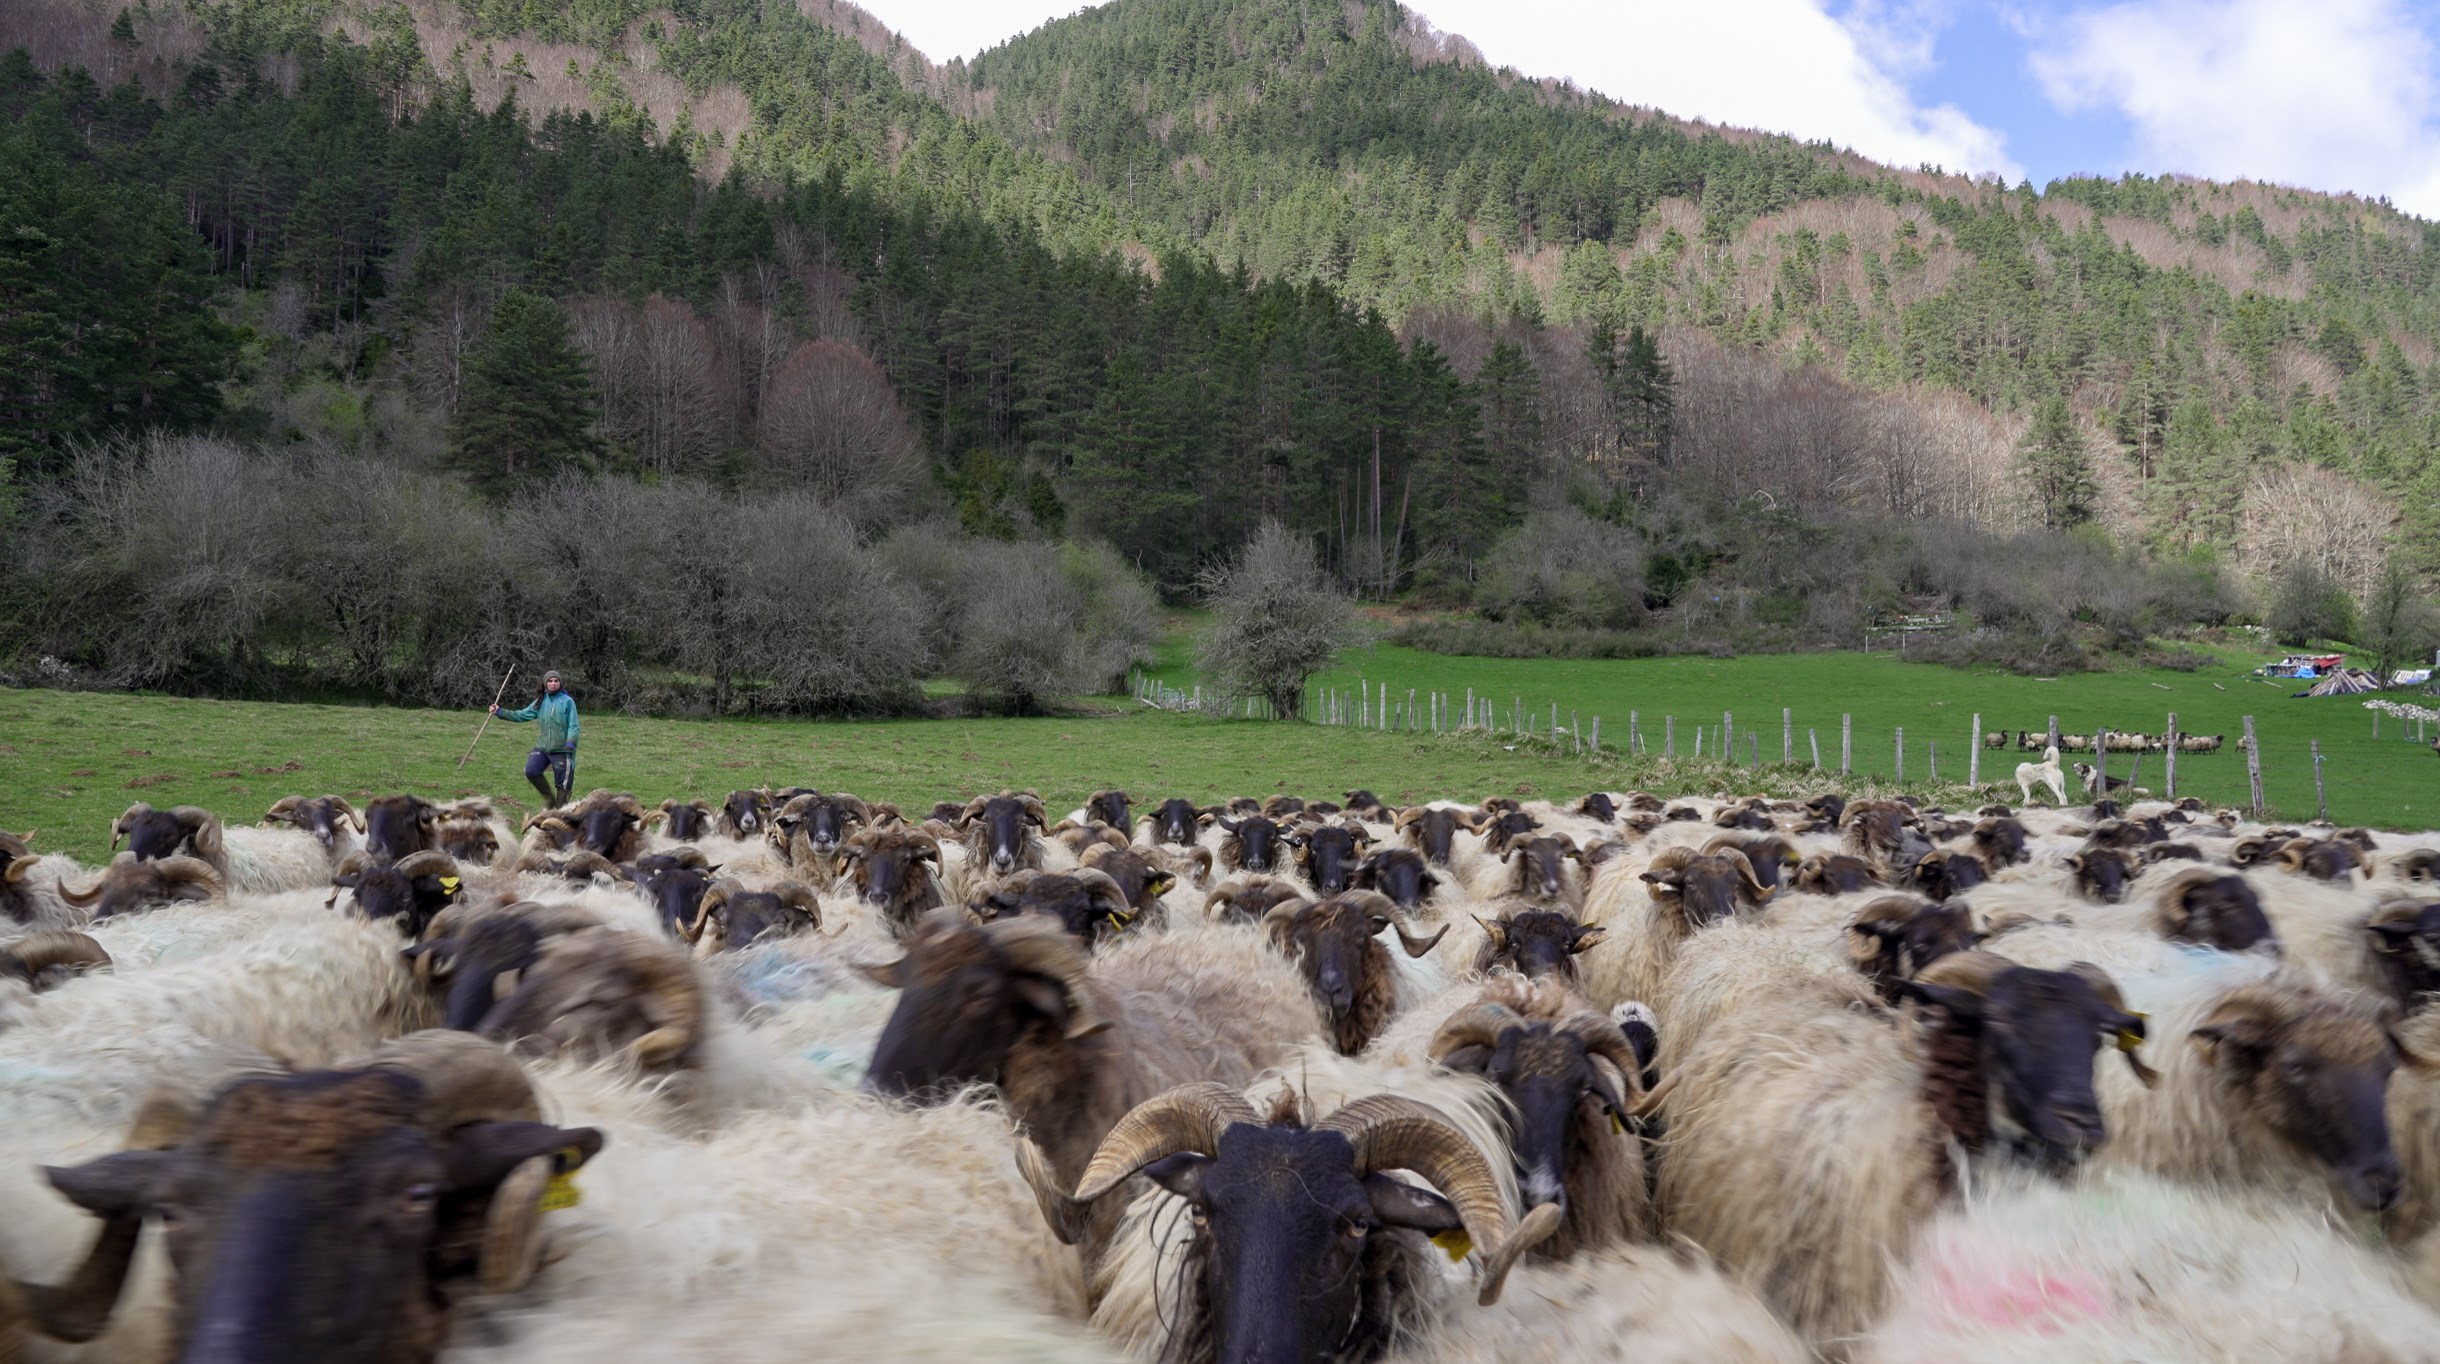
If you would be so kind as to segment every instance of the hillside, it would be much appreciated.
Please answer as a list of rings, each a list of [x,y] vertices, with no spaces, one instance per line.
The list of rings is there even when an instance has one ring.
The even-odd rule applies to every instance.
[[[1779,137],[1708,127],[1500,69],[1398,6],[1294,0],[1123,0],[1046,25],[970,62],[933,63],[846,2],[297,0],[31,0],[1,9],[1,208],[22,251],[1,261],[1,503],[73,540],[83,471],[141,457],[102,442],[146,430],[211,432],[280,457],[345,455],[499,506],[565,473],[805,493],[842,508],[860,531],[937,515],[975,536],[1106,540],[1175,598],[1266,515],[1314,536],[1350,588],[1654,636],[1635,650],[1813,647],[1850,639],[1886,612],[1958,608],[2019,638],[2098,628],[2115,648],[2257,608],[2226,568],[2370,601],[2389,565],[2440,576],[2434,227],[2376,204],[2248,184],[2074,181],[2008,190]],[[542,352],[574,356],[550,458],[484,462],[464,391],[511,293],[547,299]],[[14,611],[7,650],[92,654],[99,625],[79,598]],[[1558,534],[1548,514],[1571,502],[1611,530]]]

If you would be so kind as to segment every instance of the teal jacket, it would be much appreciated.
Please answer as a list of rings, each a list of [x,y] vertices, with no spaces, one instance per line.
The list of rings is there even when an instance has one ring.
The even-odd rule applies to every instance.
[[[571,696],[564,691],[554,694],[547,694],[534,703],[514,711],[501,711],[498,718],[512,722],[540,721],[537,748],[546,753],[573,752],[577,746],[580,726],[576,706]]]

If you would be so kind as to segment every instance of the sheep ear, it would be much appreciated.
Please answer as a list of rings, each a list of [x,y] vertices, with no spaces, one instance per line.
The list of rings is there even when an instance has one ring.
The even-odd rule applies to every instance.
[[[1213,1158],[1196,1151],[1181,1151],[1145,1165],[1139,1172],[1171,1194],[1199,1204],[1202,1197],[1202,1175]]]
[[[1606,941],[1607,929],[1596,926],[1579,926],[1572,930],[1568,950],[1571,954],[1580,953]]]
[[[905,958],[896,961],[868,963],[858,963],[855,969],[876,984],[888,989],[898,989],[903,988]]]
[[[1894,986],[1899,995],[1942,1008],[1958,1018],[1978,1020],[1982,1017],[1984,999],[1971,991],[1912,980],[1901,980]]]
[[[1365,1191],[1375,1216],[1385,1225],[1416,1230],[1434,1236],[1464,1230],[1463,1220],[1453,1204],[1437,1192],[1400,1181],[1382,1173],[1372,1173],[1364,1177]]]
[[[2250,1069],[2260,1065],[2274,1044],[2274,1030],[2271,1021],[2254,1012],[2222,1010],[2192,1030],[2188,1039],[2203,1050],[2206,1059],[2215,1066],[2227,1065],[2235,1068]]]
[[[1485,1073],[1491,1054],[1491,1047],[1481,1044],[1471,1044],[1456,1048],[1440,1059],[1438,1064],[1447,1069],[1474,1074]]]

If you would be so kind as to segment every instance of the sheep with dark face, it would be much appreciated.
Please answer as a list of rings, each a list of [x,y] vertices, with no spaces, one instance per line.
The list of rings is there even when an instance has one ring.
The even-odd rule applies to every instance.
[[[1384,930],[1394,931],[1408,958],[1422,958],[1449,931],[1446,925],[1426,939],[1413,936],[1403,927],[1394,903],[1378,892],[1349,891],[1318,902],[1278,904],[1263,919],[1273,944],[1299,965],[1330,1027],[1333,1043],[1342,1054],[1355,1055],[1379,1035],[1398,1006],[1399,976],[1381,935]]]
[[[799,882],[781,882],[767,891],[750,891],[737,881],[722,879],[705,892],[693,919],[682,932],[698,959],[820,929],[822,915],[813,889]]]
[[[2004,814],[1996,817],[1987,817],[1977,822],[1971,835],[1972,849],[1987,867],[1996,870],[2020,864],[2027,860],[2026,831],[2021,822]]]
[[[1512,971],[1530,980],[1555,979],[1572,987],[1579,976],[1574,956],[1602,943],[1607,931],[1601,927],[1579,923],[1568,913],[1545,909],[1518,907],[1488,919],[1476,916],[1486,935],[1473,963],[1476,974],[1488,975],[1496,971]]]
[[[864,1085],[879,1093],[924,1101],[943,1099],[972,1084],[993,1085],[1036,1149],[1028,1174],[1064,1240],[1086,1244],[1088,1266],[1096,1259],[1122,1211],[1115,1203],[1086,1212],[1067,1207],[1064,1194],[1080,1180],[1104,1136],[1135,1106],[1178,1084],[1207,1079],[1240,1086],[1316,1035],[1318,1020],[1302,979],[1250,934],[1209,933],[1187,938],[1135,937],[1093,955],[1048,915],[1024,915],[978,926],[956,910],[928,915],[898,961],[866,968],[875,981],[902,992],[874,1051]]]
[[[2180,870],[2159,888],[2158,900],[2159,929],[2166,939],[2241,953],[2265,945],[2275,953],[2278,945],[2274,930],[2253,888],[2243,877],[2224,873],[2215,868],[2199,866]]]
[[[539,962],[544,943],[554,937],[601,927],[594,915],[573,905],[518,901],[477,905],[458,903],[433,916],[420,941],[402,951],[419,981],[441,994],[444,1029],[472,1032],[480,1030],[494,1006],[516,988],[525,973]]]
[[[1809,856],[1800,866],[1793,883],[1795,889],[1809,894],[1830,895],[1849,894],[1883,884],[1871,863],[1845,853]]]
[[[989,923],[1032,913],[1050,918],[1088,947],[1130,930],[1138,915],[1113,877],[1090,868],[1067,874],[1023,870],[991,885],[984,895],[968,904],[968,911],[978,922]]]
[[[1540,1208],[1512,1225],[1487,1158],[1444,1115],[1419,1101],[1385,1094],[1358,1099],[1308,1127],[1291,1092],[1279,1095],[1267,1117],[1231,1086],[1203,1082],[1164,1093],[1128,1113],[1110,1132],[1073,1192],[1046,1188],[1042,1199],[1056,1230],[1079,1219],[1074,1209],[1116,1201],[1105,1197],[1140,1173],[1186,1203],[1193,1223],[1173,1310],[1164,1314],[1146,1351],[1156,1359],[1214,1364],[1287,1364],[1288,1360],[1373,1364],[1408,1331],[1438,1273],[1425,1238],[1465,1234],[1479,1260],[1482,1304],[1495,1303],[1517,1258],[1548,1236],[1561,1217],[1556,1207]],[[1421,1176],[1422,1188],[1387,1175],[1394,1168]]]
[[[1126,791],[1117,789],[1096,790],[1087,798],[1084,807],[1088,819],[1125,831],[1131,828],[1131,798]]]
[[[1350,888],[1356,869],[1368,849],[1368,838],[1360,828],[1323,824],[1288,836],[1287,841],[1294,850],[1298,869],[1321,895],[1331,895]]]
[[[1756,1285],[1800,1332],[1817,1343],[1847,1337],[1875,1320],[1888,1293],[1888,1271],[1955,1182],[1949,1151],[2004,1147],[2035,1166],[2060,1170],[2101,1146],[2106,1135],[2095,1090],[2096,1052],[2143,1029],[2099,970],[2041,971],[1970,951],[1940,959],[1900,989],[1925,1009],[1920,1015],[1855,1008],[1848,993],[1827,977],[1798,976],[1756,995],[1754,1006],[1715,1018],[1671,1077],[1657,1195],[1666,1223]]]
[[[1744,856],[1732,853],[1700,853],[1685,847],[1666,848],[1640,876],[1655,900],[1667,900],[1678,906],[1678,915],[1690,926],[1696,927],[1732,916],[1740,904],[1757,909],[1769,901],[1774,893],[1763,885]]]
[[[74,890],[63,880],[57,884],[57,894],[67,905],[91,911],[92,918],[99,919],[181,901],[206,901],[221,895],[224,887],[219,873],[210,864],[193,857],[174,855],[147,861],[128,853],[120,855],[87,886]]]
[[[1589,793],[1577,801],[1571,808],[1573,812],[1606,824],[1614,823],[1618,819],[1619,810],[1611,794],[1607,792],[1598,791]]]
[[[1257,875],[1233,877],[1211,891],[1205,898],[1205,916],[1231,922],[1260,923],[1276,906],[1292,902],[1302,902],[1311,898],[1305,888],[1285,878]]]
[[[1166,927],[1167,915],[1161,896],[1179,883],[1179,877],[1167,867],[1167,859],[1150,848],[1131,845],[1121,849],[1102,846],[1086,849],[1081,865],[1109,877],[1119,891],[1124,906],[1145,927]]]
[[[438,807],[419,797],[401,794],[379,797],[369,802],[364,811],[365,849],[380,861],[394,862],[413,853],[437,847],[435,839],[439,818]]]
[[[43,916],[45,898],[36,890],[32,875],[41,860],[26,846],[33,833],[22,836],[0,831],[0,914],[19,924],[31,923]]]
[[[1344,808],[1347,813],[1371,822],[1387,822],[1395,813],[1368,789],[1357,789],[1344,792]]]
[[[1401,811],[1393,821],[1395,830],[1432,865],[1442,868],[1450,867],[1455,835],[1460,831],[1478,833],[1484,828],[1480,817],[1475,811],[1441,806],[1414,806]]]
[[[1934,962],[1954,954],[1972,950],[1981,939],[1965,906],[1957,902],[1935,903],[1904,896],[1878,898],[1863,909],[1849,929],[1849,957],[1856,969],[1873,983],[1881,997],[1894,1003],[1901,995],[1901,982],[1914,978]]]
[[[1577,905],[1583,901],[1582,880],[1569,877],[1568,862],[1581,862],[1583,854],[1572,838],[1562,834],[1536,834],[1517,837],[1500,852],[1500,860],[1513,868],[1506,891],[1517,898],[1545,905]]]
[[[1743,857],[1751,866],[1756,884],[1773,891],[1792,883],[1804,864],[1786,837],[1772,833],[1758,835],[1723,835],[1712,839],[1701,849],[1706,853],[1733,853]]]
[[[363,819],[343,797],[326,795],[318,798],[284,797],[268,809],[263,820],[264,825],[284,825],[308,832],[327,850],[335,854],[341,853],[349,831],[361,834],[366,830]]]
[[[840,849],[844,865],[840,886],[877,912],[894,937],[903,939],[923,916],[944,903],[938,876],[941,848],[930,835],[901,828],[866,829],[850,836]]]
[[[361,851],[346,858],[332,878],[332,889],[325,906],[335,906],[342,891],[352,892],[354,908],[361,916],[374,921],[392,921],[411,939],[422,935],[433,918],[462,894],[462,878],[457,863],[444,852],[429,849],[385,865]]]
[[[2282,845],[2275,855],[2276,864],[2287,871],[2324,881],[2352,880],[2363,865],[2363,852],[2355,843],[2342,838],[2318,839],[2295,838]]]
[[[180,806],[164,812],[141,801],[129,807],[111,826],[113,852],[124,839],[136,860],[147,861],[182,854],[204,856],[197,840],[209,829],[216,835],[220,823],[215,815],[201,807]]]
[[[544,1191],[602,1149],[601,1132],[542,1123],[532,1087],[498,1048],[456,1033],[401,1038],[346,1069],[232,1080],[199,1106],[162,1091],[145,1104],[125,1150],[80,1165],[46,1170],[53,1187],[102,1221],[88,1258],[67,1284],[22,1292],[38,1331],[72,1341],[100,1332],[115,1309],[141,1229],[148,1220],[164,1223],[173,1283],[172,1345],[185,1361],[314,1360],[342,1364],[425,1364],[446,1345],[454,1306],[471,1292],[500,1293],[524,1287],[541,1260]]]
[[[1042,802],[1034,792],[1026,791],[974,797],[961,811],[956,826],[966,841],[970,874],[997,877],[1022,869],[1043,869],[1043,842],[1036,831],[1047,829],[1048,822]]]
[[[575,845],[617,863],[629,863],[642,853],[645,842],[645,810],[631,794],[596,791],[558,813],[576,828]]]
[[[771,792],[764,790],[740,789],[732,792],[725,798],[718,816],[717,828],[721,834],[735,840],[750,840],[762,832],[770,809]]]
[[[1352,883],[1353,888],[1378,891],[1386,895],[1403,910],[1412,913],[1419,911],[1442,884],[1442,878],[1432,872],[1423,855],[1409,848],[1386,848],[1366,858],[1356,869]]]
[[[1496,856],[1504,853],[1516,841],[1530,835],[1541,827],[1538,820],[1521,810],[1504,809],[1496,813],[1486,813],[1480,826],[1483,835],[1485,852]]]
[[[705,894],[714,884],[713,869],[700,851],[690,847],[668,854],[651,854],[638,859],[634,869],[635,881],[655,906],[663,929],[672,936],[683,937],[687,926],[696,918]]]
[[[873,807],[850,793],[823,794],[810,792],[791,797],[768,818],[766,840],[780,854],[780,861],[818,890],[829,890],[844,870],[845,846],[858,827],[881,828],[897,823],[895,807]]]
[[[1509,979],[1490,983],[1474,1003],[1451,1014],[1428,1046],[1432,1060],[1451,1070],[1479,1076],[1500,1090],[1509,1119],[1509,1149],[1526,1209],[1557,1205],[1564,1217],[1556,1231],[1532,1252],[1539,1258],[1565,1259],[1578,1253],[1649,1236],[1652,1224],[1641,1139],[1625,1129],[1629,1119],[1643,1116],[1642,1061],[1615,1020],[1587,1008],[1561,985]]]
[[[1225,834],[1219,846],[1219,861],[1228,871],[1273,872],[1282,870],[1287,859],[1282,850],[1287,847],[1283,825],[1266,816],[1258,814],[1237,818],[1222,816],[1216,821]]]
[[[2414,1012],[2440,993],[2440,901],[2394,900],[2384,903],[2369,919],[2365,929],[2376,968],[2390,995],[2404,1011]]]
[[[522,973],[513,990],[486,1012],[478,1029],[483,1035],[508,1041],[523,1050],[620,1059],[649,1072],[692,1067],[706,1031],[708,1011],[703,987],[681,946],[603,927],[546,936],[533,965]]]
[[[2099,903],[2114,904],[2123,900],[2127,886],[2134,873],[2124,854],[2113,848],[2087,846],[2065,860],[2071,874],[2071,886],[2080,897]]]
[[[1162,801],[1147,818],[1151,842],[1191,847],[1195,844],[1201,827],[1217,817],[1217,812],[1200,809],[1184,799],[1174,797]]]
[[[713,829],[714,813],[708,801],[700,798],[684,801],[672,798],[664,800],[656,811],[646,817],[646,826],[658,826],[669,839],[681,842],[693,842],[707,835]]]
[[[1935,901],[1948,900],[1986,882],[1989,878],[1983,863],[1971,854],[1927,852],[1915,863],[1908,878],[1914,888]]]

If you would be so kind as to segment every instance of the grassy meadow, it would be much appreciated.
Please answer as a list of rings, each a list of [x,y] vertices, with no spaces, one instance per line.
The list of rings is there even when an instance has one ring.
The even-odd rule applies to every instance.
[[[1981,712],[1985,729],[2039,729],[2053,712],[2071,733],[2100,727],[2158,732],[2173,708],[2186,732],[2229,735],[2220,753],[2180,757],[2180,789],[2223,804],[2245,799],[2240,717],[2253,713],[2262,736],[2268,801],[2285,818],[2311,818],[2315,807],[2309,742],[2321,741],[2332,818],[2399,829],[2440,827],[2440,758],[2384,717],[2379,741],[2358,698],[2289,700],[2296,684],[2251,681],[2244,656],[2193,674],[2149,669],[2042,680],[1850,654],[1600,661],[1526,661],[1454,658],[1385,646],[1353,650],[1316,688],[1388,685],[1401,703],[1408,688],[1497,697],[1504,717],[1518,696],[1546,730],[1552,704],[1587,728],[1601,715],[1605,753],[1599,761],[1541,737],[1403,734],[1159,712],[1124,699],[1088,699],[1060,718],[846,722],[658,719],[587,713],[577,785],[632,790],[648,802],[776,782],[848,790],[917,810],[983,790],[1030,785],[1064,811],[1097,786],[1122,785],[1142,799],[1181,795],[1199,802],[1280,791],[1327,797],[1361,785],[1393,801],[1500,794],[1565,799],[1592,788],[1799,793],[1836,784],[1809,771],[1808,726],[1820,733],[1825,763],[1835,769],[1840,714],[1854,716],[1856,789],[1888,789],[1895,726],[1907,728],[1907,788],[1961,806],[1971,715]],[[36,846],[94,860],[106,851],[108,822],[132,802],[206,805],[238,823],[287,794],[489,794],[522,811],[532,804],[520,771],[532,730],[494,723],[465,767],[456,765],[481,719],[479,713],[15,690],[0,693],[0,829],[38,831]],[[1723,709],[1737,716],[1740,771],[1692,757],[1697,725],[1711,746]],[[2013,801],[2014,749],[1984,751],[1982,779]],[[1189,648],[1173,635],[1155,672],[1176,684],[1193,685]],[[1797,768],[1778,771],[1781,707],[1794,712]],[[1629,710],[1638,712],[1650,756],[1623,758]],[[1741,771],[1748,725],[1760,734],[1764,772]],[[1662,716],[1677,716],[1677,760],[1661,760]],[[2161,759],[2147,754],[2139,781],[2158,790]],[[1940,788],[1929,783],[1930,744],[1939,743]]]

